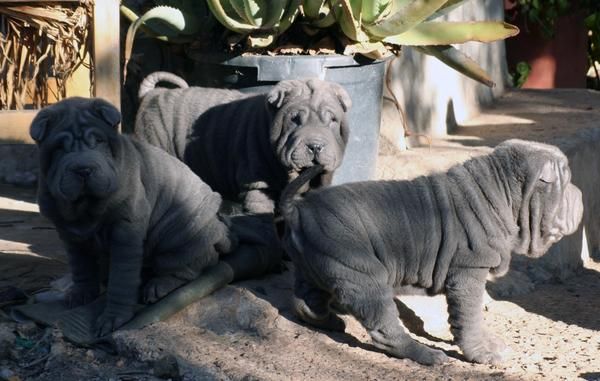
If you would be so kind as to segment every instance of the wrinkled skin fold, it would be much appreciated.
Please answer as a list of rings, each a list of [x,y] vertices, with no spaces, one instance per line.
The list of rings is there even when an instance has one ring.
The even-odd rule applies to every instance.
[[[74,284],[67,301],[72,307],[93,301],[98,296],[102,282],[107,281],[106,291],[107,301],[103,314],[97,320],[97,335],[104,336],[125,323],[133,316],[134,305],[140,301],[151,303],[188,281],[198,277],[204,268],[217,262],[220,254],[229,252],[236,246],[236,237],[216,214],[222,199],[179,161],[157,148],[118,133],[120,114],[112,105],[100,99],[69,98],[41,110],[31,124],[30,133],[40,149],[40,174],[38,188],[38,201],[40,212],[54,223],[67,251]],[[150,278],[142,288],[142,269]]]
[[[583,216],[582,193],[572,183],[567,157],[555,147],[539,143],[510,140],[499,145],[490,155],[474,158],[443,173],[407,181],[388,181],[353,183],[312,191],[294,201],[297,190],[318,173],[319,167],[306,171],[286,188],[280,206],[287,224],[283,245],[296,266],[294,301],[295,311],[302,320],[322,328],[343,329],[343,322],[329,309],[332,302],[355,316],[369,332],[375,345],[393,356],[408,358],[423,364],[440,364],[448,359],[444,353],[421,344],[409,337],[400,326],[393,298],[403,289],[422,288],[430,294],[446,294],[451,330],[467,361],[494,363],[501,361],[505,344],[483,329],[482,307],[486,278],[489,272],[502,276],[509,268],[511,251],[536,257],[544,254],[554,242],[576,230]]]
[[[330,184],[334,170],[340,166],[348,138],[349,129],[346,114],[352,103],[347,93],[340,85],[316,79],[280,81],[268,94],[245,94],[236,90],[190,87],[180,78],[170,73],[157,72],[149,75],[140,86],[141,103],[136,118],[134,134],[141,139],[161,148],[183,161],[214,190],[230,201],[242,202],[245,213],[273,213],[283,188],[305,168],[318,164],[324,165],[325,171],[313,183],[314,187]],[[181,88],[174,89],[154,88],[160,81],[173,83]]]

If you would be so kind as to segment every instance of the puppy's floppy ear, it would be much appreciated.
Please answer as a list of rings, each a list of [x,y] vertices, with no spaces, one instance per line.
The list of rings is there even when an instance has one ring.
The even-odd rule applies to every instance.
[[[310,91],[306,85],[304,81],[296,80],[285,80],[279,82],[271,89],[267,95],[267,103],[275,108],[279,108],[286,102],[291,98],[296,97],[302,95],[306,91]]]
[[[557,181],[559,176],[557,171],[557,167],[555,162],[552,160],[550,160],[545,163],[544,164],[541,171],[539,179],[543,182],[548,183],[553,183]]]
[[[119,124],[121,120],[121,115],[118,109],[108,102],[102,99],[95,99],[93,105],[93,109],[95,113],[105,121],[112,127],[116,129]]]
[[[340,85],[336,83],[331,83],[331,87],[332,87],[344,111],[345,112],[349,112],[348,111],[352,105],[352,102],[350,97],[346,90]]]
[[[30,136],[37,144],[41,143],[46,136],[48,131],[51,116],[53,112],[51,108],[53,106],[49,106],[38,112],[38,113],[33,120],[30,127]]]

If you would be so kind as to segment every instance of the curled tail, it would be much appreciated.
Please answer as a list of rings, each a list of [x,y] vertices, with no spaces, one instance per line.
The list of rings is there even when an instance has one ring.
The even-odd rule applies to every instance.
[[[299,176],[286,186],[281,195],[279,207],[281,214],[286,221],[290,221],[294,217],[295,211],[293,200],[295,195],[299,192],[302,187],[308,183],[314,178],[323,172],[325,166],[321,165],[315,165],[304,170]]]
[[[150,74],[144,78],[140,85],[138,93],[138,98],[140,99],[144,97],[147,93],[155,88],[157,83],[162,82],[167,82],[175,85],[181,88],[188,88],[189,86],[185,80],[178,76],[174,74],[169,72],[158,71]]]

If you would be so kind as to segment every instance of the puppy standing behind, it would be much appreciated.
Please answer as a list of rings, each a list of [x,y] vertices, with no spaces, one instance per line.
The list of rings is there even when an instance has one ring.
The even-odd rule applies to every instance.
[[[439,364],[447,359],[445,354],[417,342],[408,336],[400,326],[394,296],[405,286],[424,288],[429,294],[446,293],[451,331],[467,360],[482,363],[498,362],[505,347],[501,340],[485,333],[483,328],[482,305],[486,278],[489,272],[499,275],[508,271],[511,251],[536,257],[545,253],[552,243],[576,230],[582,218],[583,209],[581,192],[571,183],[567,158],[555,147],[539,143],[511,140],[500,145],[488,156],[475,158],[452,168],[446,173],[404,181],[366,182],[349,184],[312,191],[298,201],[291,200],[301,185],[318,173],[318,167],[309,169],[288,186],[282,195],[281,208],[286,224],[284,247],[295,264],[296,273],[294,307],[301,320],[324,328],[343,329],[343,321],[328,308],[332,300],[358,319],[371,335],[374,345],[394,356],[411,359],[424,364]]]
[[[234,90],[194,87],[188,87],[184,80],[170,73],[157,72],[148,76],[141,84],[139,95],[142,100],[136,119],[134,134],[143,140],[161,148],[183,161],[213,189],[231,201],[242,201],[245,212],[258,213],[273,213],[284,186],[302,170],[315,164],[322,164],[326,170],[310,185],[315,186],[331,184],[334,169],[340,166],[348,139],[349,130],[346,114],[352,103],[346,91],[338,84],[315,79],[305,80],[291,80],[279,82],[268,94],[247,94]],[[178,89],[154,88],[159,81],[169,82],[182,87]]]
[[[121,118],[118,110],[104,100],[98,99],[70,98],[41,110],[32,122],[30,133],[40,149],[40,172],[38,198],[41,213],[52,221],[66,247],[74,284],[67,301],[72,306],[85,304],[95,299],[100,292],[99,260],[108,254],[109,260],[106,307],[97,321],[97,334],[102,336],[121,326],[133,316],[133,307],[138,301],[143,266],[150,267],[153,277],[145,286],[143,298],[145,302],[153,302],[188,281],[197,277],[204,267],[217,263],[219,254],[231,251],[234,246],[227,227],[216,215],[222,199],[188,169],[184,164],[157,148],[118,133],[117,128]]]

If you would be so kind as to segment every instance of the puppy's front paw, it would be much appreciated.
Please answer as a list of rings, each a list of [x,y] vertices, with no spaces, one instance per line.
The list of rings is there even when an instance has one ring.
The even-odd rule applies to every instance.
[[[448,357],[443,351],[431,348],[425,346],[421,346],[410,353],[407,357],[421,364],[428,365],[437,365],[442,364],[448,361]]]
[[[105,336],[109,334],[123,325],[133,318],[134,313],[130,311],[124,311],[117,313],[113,313],[105,311],[97,320],[95,328],[95,332],[97,337],[101,337]]]
[[[96,299],[99,295],[99,291],[98,287],[90,286],[73,286],[69,292],[66,298],[66,303],[69,308],[73,308],[90,303]]]
[[[390,342],[389,337],[387,337],[379,331],[370,331],[371,336],[373,339],[373,344],[387,353],[398,358],[407,358],[424,365],[438,365],[448,361],[448,357],[443,351],[427,346],[407,337],[397,342]]]
[[[510,349],[501,339],[493,335],[488,335],[482,339],[472,343],[461,345],[461,348],[465,357],[468,361],[485,364],[500,364],[505,358]]]
[[[273,214],[275,209],[275,205],[273,200],[263,192],[258,190],[253,190],[247,192],[244,197],[243,206],[244,211],[251,214]]]

